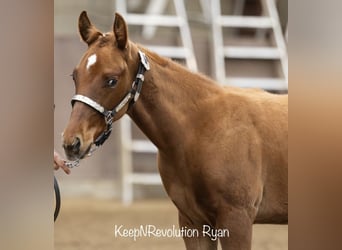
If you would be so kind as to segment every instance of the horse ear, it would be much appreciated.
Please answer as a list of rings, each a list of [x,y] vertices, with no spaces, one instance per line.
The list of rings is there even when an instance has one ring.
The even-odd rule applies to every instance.
[[[120,14],[116,13],[115,14],[115,18],[113,26],[113,31],[116,39],[117,45],[118,48],[122,50],[126,48],[127,46],[128,41],[128,37],[127,26],[124,19]]]
[[[100,31],[96,29],[96,27],[92,25],[87,15],[87,13],[86,11],[82,11],[81,15],[80,13],[78,24],[80,36],[81,36],[82,40],[88,44],[88,46],[98,38],[101,34],[101,32]]]

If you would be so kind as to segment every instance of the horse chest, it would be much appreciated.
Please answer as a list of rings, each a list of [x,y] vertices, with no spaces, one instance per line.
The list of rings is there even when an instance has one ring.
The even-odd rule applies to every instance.
[[[179,212],[186,216],[192,223],[202,223],[211,224],[212,220],[208,212],[202,204],[198,202],[196,195],[190,187],[183,185],[174,184],[168,187],[168,193],[171,199],[177,208]]]
[[[201,221],[201,223],[211,223],[212,219],[210,215],[210,211],[211,209],[206,206],[209,204],[203,204],[203,193],[207,193],[205,190],[194,187],[193,178],[193,173],[189,169],[182,161],[177,163],[159,159],[159,169],[164,186],[167,193],[177,208],[178,208],[179,212],[185,215],[189,218],[194,221]]]

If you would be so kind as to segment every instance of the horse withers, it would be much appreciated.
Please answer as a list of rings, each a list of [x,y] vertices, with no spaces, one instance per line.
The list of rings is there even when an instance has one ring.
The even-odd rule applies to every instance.
[[[73,107],[69,122],[63,134],[63,144],[67,156],[71,161],[84,158],[94,145],[101,145],[109,135],[112,122],[118,120],[126,113],[158,148],[158,168],[166,191],[178,210],[180,227],[202,231],[204,226],[217,230],[229,229],[229,234],[218,238],[223,249],[251,249],[252,223],[286,224],[288,209],[288,95],[277,95],[258,90],[229,87],[222,87],[203,75],[191,72],[179,64],[160,56],[129,40],[126,24],[122,16],[116,13],[112,32],[101,33],[88,19],[86,12],[82,12],[79,18],[79,30],[82,40],[88,44],[88,48],[73,72],[76,94],[73,100]],[[208,235],[200,235],[196,237],[183,237],[187,249],[217,249],[218,240],[213,241]]]

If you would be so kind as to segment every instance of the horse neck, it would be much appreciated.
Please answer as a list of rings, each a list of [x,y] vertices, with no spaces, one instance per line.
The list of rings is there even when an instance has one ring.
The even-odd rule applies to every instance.
[[[139,100],[132,107],[128,113],[132,119],[145,134],[161,151],[165,149],[169,151],[173,149],[180,150],[180,146],[183,145],[190,134],[195,121],[190,118],[193,113],[201,109],[202,104],[205,99],[214,92],[219,90],[216,85],[208,83],[210,80],[200,75],[192,73],[180,65],[167,59],[162,58],[151,52],[144,50],[149,60],[151,69],[145,73],[145,79]]]

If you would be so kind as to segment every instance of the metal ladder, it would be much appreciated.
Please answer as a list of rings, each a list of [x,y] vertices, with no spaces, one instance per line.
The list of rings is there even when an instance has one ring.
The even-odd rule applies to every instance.
[[[192,40],[185,7],[183,0],[170,0],[174,3],[176,15],[169,15],[157,13],[164,10],[166,6],[166,4],[169,0],[150,0],[146,13],[144,14],[127,13],[127,1],[121,0],[116,0],[116,8],[125,18],[128,25],[139,25],[144,26],[143,35],[146,37],[151,37],[154,33],[153,31],[155,26],[172,27],[178,27],[180,31],[180,36],[183,46],[154,46],[144,45],[149,49],[163,56],[175,59],[185,59],[188,68],[195,71],[197,70],[197,65],[193,47]]]
[[[224,15],[221,14],[221,4],[220,0],[211,0],[211,6],[212,28],[215,71],[215,77],[221,84],[238,86],[241,87],[247,87],[260,88],[268,90],[288,90],[288,61],[287,50],[279,19],[278,12],[276,7],[275,0],[261,0],[263,11],[267,15],[261,16]],[[274,60],[279,60],[284,77],[282,78],[268,78],[246,77],[227,77],[225,67],[226,69],[225,59],[258,59],[263,60],[267,59]],[[237,28],[254,28],[259,30],[266,29],[271,29],[273,33],[276,47],[239,46],[224,46],[222,28],[226,27]]]
[[[166,5],[169,0],[150,0],[149,5],[147,6],[145,14],[128,13],[127,8],[127,2],[124,0],[116,0],[116,8],[125,18],[127,25],[138,25],[143,26],[143,31],[142,35],[146,38],[151,38],[155,33],[156,26],[169,27],[178,27],[179,29],[182,46],[150,46],[145,44],[146,47],[162,56],[168,57],[174,59],[180,59],[185,60],[186,65],[190,70],[197,71],[197,65],[194,52],[185,6],[183,0],[170,0],[174,4],[176,15],[171,15],[161,14],[164,12]],[[132,123],[128,116],[124,116],[120,121],[121,156],[122,162],[121,170],[122,172],[122,202],[129,205],[133,200],[133,184],[146,185],[161,185],[161,181],[159,173],[141,173],[133,171],[133,153],[152,154],[157,154],[157,149],[148,139],[134,139],[132,135]]]

